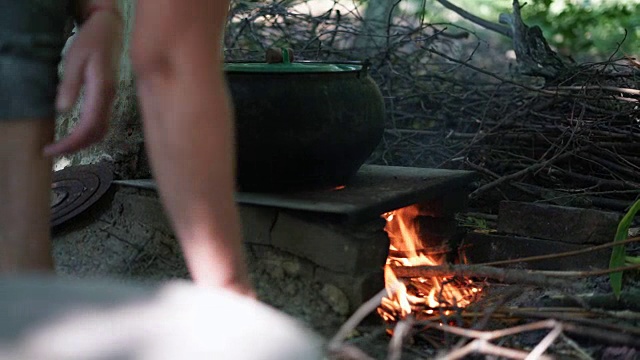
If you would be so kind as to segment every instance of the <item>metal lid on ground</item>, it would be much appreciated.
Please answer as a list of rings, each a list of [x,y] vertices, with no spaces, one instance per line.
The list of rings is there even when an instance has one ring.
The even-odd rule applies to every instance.
[[[113,172],[111,166],[105,163],[91,165],[71,166],[58,171],[54,172],[52,186],[51,213],[51,226],[57,226],[80,214],[100,199],[106,192],[109,188],[113,179]]]

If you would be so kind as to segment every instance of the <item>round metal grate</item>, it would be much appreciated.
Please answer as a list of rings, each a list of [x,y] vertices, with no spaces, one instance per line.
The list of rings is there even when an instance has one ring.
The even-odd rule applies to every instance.
[[[57,226],[81,213],[88,208],[104,195],[109,188],[113,179],[113,173],[111,167],[106,164],[96,164],[92,165],[72,166],[59,171],[54,172],[53,177],[51,206],[52,226]]]

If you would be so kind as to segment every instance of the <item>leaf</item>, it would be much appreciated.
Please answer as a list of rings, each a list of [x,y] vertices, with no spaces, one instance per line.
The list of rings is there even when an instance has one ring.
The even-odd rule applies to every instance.
[[[640,199],[633,204],[633,205],[620,222],[615,237],[614,242],[618,242],[626,240],[631,223],[636,214],[640,209]],[[613,247],[609,268],[612,269],[622,267],[625,265],[626,259],[625,249],[623,245],[617,245]],[[610,283],[617,299],[619,299],[622,287],[622,272],[610,273]]]
[[[640,264],[640,257],[635,257],[627,256],[625,259],[626,264],[627,264],[631,265]]]

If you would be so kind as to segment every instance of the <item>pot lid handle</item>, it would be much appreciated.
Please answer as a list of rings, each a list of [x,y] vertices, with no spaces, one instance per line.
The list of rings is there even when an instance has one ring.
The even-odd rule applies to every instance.
[[[268,48],[265,53],[265,57],[266,63],[271,64],[282,63],[287,64],[291,64],[294,60],[294,53],[292,48]]]

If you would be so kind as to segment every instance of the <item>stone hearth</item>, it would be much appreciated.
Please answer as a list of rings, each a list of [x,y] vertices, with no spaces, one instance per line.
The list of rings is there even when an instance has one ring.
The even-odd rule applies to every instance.
[[[423,222],[430,224],[431,234],[444,240],[454,240],[460,234],[453,221],[455,213],[465,210],[466,186],[473,178],[473,173],[458,171],[364,166],[354,181],[345,188],[283,194],[255,194],[241,193],[237,195],[251,274],[260,298],[278,308],[307,321],[322,332],[333,330],[357,307],[384,286],[382,270],[389,248],[389,241],[383,229],[385,221],[379,216],[384,212],[418,203],[427,215]],[[154,281],[188,276],[179,248],[166,219],[152,181],[146,180],[117,181],[102,199],[79,217],[54,230],[54,254],[59,272],[75,276],[105,275]]]

